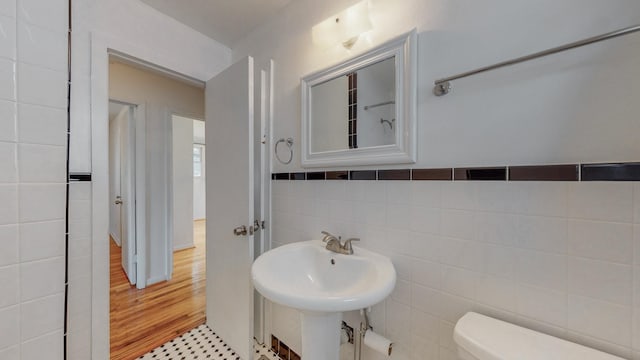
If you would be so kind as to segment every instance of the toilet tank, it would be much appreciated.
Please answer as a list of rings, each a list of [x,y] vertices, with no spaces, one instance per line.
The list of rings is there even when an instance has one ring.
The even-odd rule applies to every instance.
[[[472,312],[468,312],[457,323],[454,330],[454,340],[458,347],[458,355],[464,360],[592,360],[623,360],[622,358],[564,340],[479,314]]]

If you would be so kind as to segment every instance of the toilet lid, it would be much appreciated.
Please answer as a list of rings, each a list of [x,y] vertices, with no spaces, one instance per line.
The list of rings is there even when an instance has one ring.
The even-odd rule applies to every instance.
[[[523,360],[623,360],[622,358],[551,336],[472,312],[468,312],[457,323],[454,330],[454,341],[462,348],[480,360],[508,360],[512,359]]]

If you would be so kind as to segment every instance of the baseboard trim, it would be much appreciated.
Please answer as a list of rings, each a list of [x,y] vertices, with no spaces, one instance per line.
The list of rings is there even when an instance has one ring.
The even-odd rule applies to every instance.
[[[109,234],[114,243],[119,247],[121,247],[121,243],[120,239],[115,236],[115,235],[111,233]]]
[[[183,245],[174,247],[173,251],[175,252],[178,251],[189,249],[195,248],[195,245],[191,244],[187,245]]]

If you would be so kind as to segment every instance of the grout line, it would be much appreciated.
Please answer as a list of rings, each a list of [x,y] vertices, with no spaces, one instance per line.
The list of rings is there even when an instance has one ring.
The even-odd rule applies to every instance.
[[[71,61],[72,57],[71,49],[72,41],[72,0],[68,0],[67,4],[68,8],[67,41],[67,128],[66,151],[66,178],[65,201],[65,250],[64,261],[65,265],[64,282],[64,296],[63,329],[63,359],[66,360],[68,357],[68,332],[69,318],[68,314],[69,308],[69,228],[70,182],[70,149],[71,127],[71,84],[72,78],[71,73],[72,65]]]
[[[22,306],[23,302],[22,298],[21,273],[22,268],[20,238],[21,240],[21,229],[20,191],[21,185],[20,178],[21,174],[19,164],[19,158],[20,130],[18,125],[20,117],[20,110],[18,94],[19,84],[18,62],[20,56],[19,52],[18,27],[19,20],[18,17],[18,1],[15,1],[16,5],[15,22],[15,51],[14,74],[14,99],[15,113],[14,124],[16,148],[16,156],[15,160],[16,168],[16,186],[17,208],[16,231],[18,239],[18,246],[17,251],[18,255],[17,262],[18,290],[17,288],[18,295],[17,299],[19,325],[19,334],[17,346],[19,356],[22,356],[22,346],[23,332]]]

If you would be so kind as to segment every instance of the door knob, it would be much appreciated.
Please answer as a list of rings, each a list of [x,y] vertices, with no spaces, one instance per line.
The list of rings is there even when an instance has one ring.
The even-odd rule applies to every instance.
[[[234,229],[233,230],[234,235],[239,236],[243,236],[247,235],[247,229],[245,225],[244,225],[237,227]]]
[[[113,202],[117,205],[118,205],[122,204],[122,200],[118,199]]]

